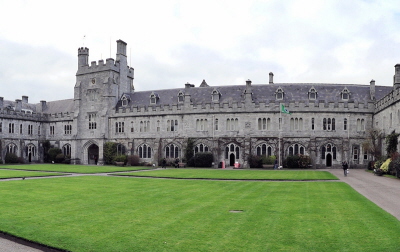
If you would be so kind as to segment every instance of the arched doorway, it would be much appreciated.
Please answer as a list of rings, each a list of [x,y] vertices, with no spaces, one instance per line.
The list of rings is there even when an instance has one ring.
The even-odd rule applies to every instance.
[[[98,165],[97,164],[99,153],[99,147],[97,145],[93,144],[88,147],[88,164]]]
[[[326,156],[326,165],[327,167],[331,167],[332,165],[332,156],[329,152]]]
[[[233,154],[230,154],[230,160],[229,158],[230,162],[230,166],[234,166],[235,162],[235,154],[231,153]]]

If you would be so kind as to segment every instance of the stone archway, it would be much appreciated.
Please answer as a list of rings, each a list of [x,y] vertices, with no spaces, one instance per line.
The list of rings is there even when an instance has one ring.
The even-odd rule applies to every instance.
[[[99,148],[96,144],[92,144],[88,147],[87,151],[88,159],[88,164],[97,165],[97,164],[99,157]]]
[[[233,153],[231,153],[229,158],[230,164],[229,162],[230,166],[234,166],[235,162],[235,154]]]

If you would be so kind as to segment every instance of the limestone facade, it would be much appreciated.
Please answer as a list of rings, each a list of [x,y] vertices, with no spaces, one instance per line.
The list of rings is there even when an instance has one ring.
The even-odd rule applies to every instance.
[[[248,155],[276,155],[281,160],[290,155],[301,154],[310,155],[314,168],[339,167],[345,159],[355,167],[364,165],[373,157],[361,147],[368,135],[368,130],[374,127],[389,133],[400,124],[400,88],[400,65],[396,65],[393,86],[375,86],[374,79],[367,85],[308,83],[274,83],[273,74],[269,73],[268,84],[255,84],[248,80],[242,85],[211,86],[204,79],[199,86],[187,83],[180,88],[143,91],[135,91],[133,85],[134,69],[127,64],[126,43],[118,39],[116,59],[107,59],[89,63],[89,48],[78,48],[78,67],[73,99],[47,102],[42,100],[39,104],[29,104],[27,95],[16,101],[8,101],[0,96],[0,144],[2,161],[7,152],[12,152],[30,162],[43,162],[43,141],[50,141],[51,145],[59,148],[76,163],[101,165],[103,161],[103,147],[106,142],[118,142],[118,152],[138,155],[142,161],[157,164],[163,158],[183,158],[188,138],[195,140],[195,152],[213,152],[216,167],[223,160],[229,167],[237,162],[243,167],[248,167]],[[282,104],[291,114],[282,113]]]

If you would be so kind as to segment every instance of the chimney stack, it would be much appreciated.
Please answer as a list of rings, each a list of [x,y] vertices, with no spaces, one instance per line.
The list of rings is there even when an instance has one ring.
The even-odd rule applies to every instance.
[[[371,100],[375,100],[375,80],[372,79],[370,82],[370,94]]]
[[[269,74],[269,84],[273,84],[273,77],[274,75],[271,71]]]

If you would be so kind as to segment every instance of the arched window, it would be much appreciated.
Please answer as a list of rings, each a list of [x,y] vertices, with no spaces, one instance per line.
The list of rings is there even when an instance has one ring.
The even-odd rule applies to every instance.
[[[70,157],[71,155],[71,145],[69,144],[65,144],[62,148],[63,153],[66,158],[67,156]]]
[[[179,158],[180,154],[180,150],[178,146],[174,144],[170,144],[165,147],[165,157],[168,158]]]
[[[194,148],[194,154],[199,153],[208,152],[210,151],[208,146],[204,144],[200,143],[201,144],[197,144]]]
[[[184,101],[184,94],[181,90],[178,94],[178,103],[183,103]]]
[[[117,155],[124,155],[126,153],[126,149],[124,145],[122,144],[117,144]]]
[[[11,143],[7,145],[6,148],[6,153],[10,153],[17,154],[17,150],[18,150],[16,145],[12,143]]]
[[[329,143],[327,144],[322,146],[321,149],[321,159],[325,159],[325,158],[327,154],[331,154],[332,155],[332,159],[336,159],[337,151],[337,149],[333,144]]]
[[[304,155],[306,154],[306,150],[304,146],[300,144],[296,144],[298,143],[294,144],[290,146],[289,146],[288,150],[288,154],[289,156],[300,155],[298,154]]]
[[[151,158],[152,156],[152,151],[151,147],[146,144],[143,144],[139,146],[138,149],[139,158]]]
[[[275,93],[276,99],[277,100],[283,100],[284,96],[284,92],[283,92],[282,88],[278,88]]]
[[[269,145],[265,143],[261,144],[256,147],[256,155],[259,156],[271,156],[272,154],[272,147]]]

